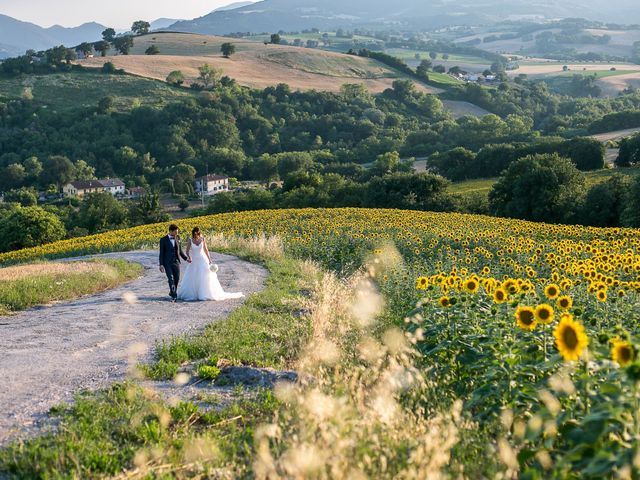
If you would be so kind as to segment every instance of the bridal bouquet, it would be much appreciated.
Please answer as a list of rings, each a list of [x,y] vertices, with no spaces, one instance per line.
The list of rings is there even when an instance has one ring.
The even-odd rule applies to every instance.
[[[209,268],[211,272],[217,273],[219,269],[218,265],[214,263],[211,263]]]

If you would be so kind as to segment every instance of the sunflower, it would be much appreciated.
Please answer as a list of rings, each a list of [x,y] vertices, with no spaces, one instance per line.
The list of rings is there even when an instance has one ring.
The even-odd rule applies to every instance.
[[[598,301],[602,302],[606,302],[607,300],[607,293],[606,291],[602,289],[603,290],[598,290],[596,293],[596,297]]]
[[[477,292],[479,288],[479,283],[476,279],[471,278],[466,280],[463,283],[463,288],[469,293],[473,294]]]
[[[554,319],[554,310],[550,305],[546,304],[540,304],[535,309],[535,317],[537,321],[543,324],[548,325],[552,323]]]
[[[493,293],[493,299],[496,304],[501,304],[508,300],[508,293],[503,288],[499,287]]]
[[[535,315],[535,311],[532,307],[524,306],[519,306],[516,311],[515,314],[517,325],[524,330],[533,331],[537,325],[537,321]]]
[[[548,298],[552,300],[557,299],[560,294],[560,287],[557,287],[559,286],[555,284],[551,284],[547,286],[546,286],[544,290],[544,294]]]
[[[578,360],[583,351],[588,346],[588,338],[582,325],[574,320],[572,316],[568,314],[564,314],[554,332],[554,335],[559,352],[566,361],[573,361]]]
[[[438,301],[439,305],[443,308],[447,308],[451,306],[451,303],[449,297],[445,296],[442,296]]]
[[[616,362],[623,367],[628,365],[635,360],[635,350],[633,346],[629,342],[618,339],[614,339],[611,351],[612,359]]]
[[[428,278],[424,276],[420,277],[419,277],[416,282],[416,289],[420,290],[424,290],[427,289],[428,285]]]
[[[565,311],[569,309],[573,306],[573,301],[571,297],[564,295],[566,296],[560,296],[557,300],[556,304],[561,310],[565,310]]]

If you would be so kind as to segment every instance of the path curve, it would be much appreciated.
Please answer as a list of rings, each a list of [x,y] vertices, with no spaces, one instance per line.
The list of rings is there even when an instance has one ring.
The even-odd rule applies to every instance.
[[[42,420],[53,405],[72,400],[74,393],[84,389],[97,389],[125,379],[130,365],[152,359],[154,342],[178,335],[198,332],[213,321],[222,319],[243,302],[242,299],[219,302],[169,303],[167,280],[157,269],[157,252],[136,251],[92,256],[95,258],[120,258],[144,265],[145,272],[142,278],[105,292],[63,303],[28,310],[13,316],[0,317],[0,442],[0,446],[13,439],[36,433]],[[218,273],[222,286],[228,291],[242,291],[247,295],[261,290],[268,273],[264,268],[228,255],[214,254],[214,259],[220,268]],[[135,303],[124,302],[123,295],[131,293],[138,297]]]

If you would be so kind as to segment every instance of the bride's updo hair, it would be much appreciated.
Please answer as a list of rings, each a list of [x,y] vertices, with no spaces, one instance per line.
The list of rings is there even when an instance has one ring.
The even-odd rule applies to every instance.
[[[198,226],[192,229],[192,236],[195,240],[196,239],[201,236],[201,231]]]

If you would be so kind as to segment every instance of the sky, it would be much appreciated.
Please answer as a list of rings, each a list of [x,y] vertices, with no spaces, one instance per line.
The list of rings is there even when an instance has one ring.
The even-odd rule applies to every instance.
[[[233,3],[234,0],[108,0],[104,2],[88,2],[84,0],[0,0],[0,13],[20,20],[27,21],[46,27],[57,24],[67,27],[72,27],[87,22],[93,21],[116,28],[128,28],[134,20],[142,19],[150,21],[160,18],[190,19],[204,15],[219,7]],[[90,7],[95,3],[95,8]]]

